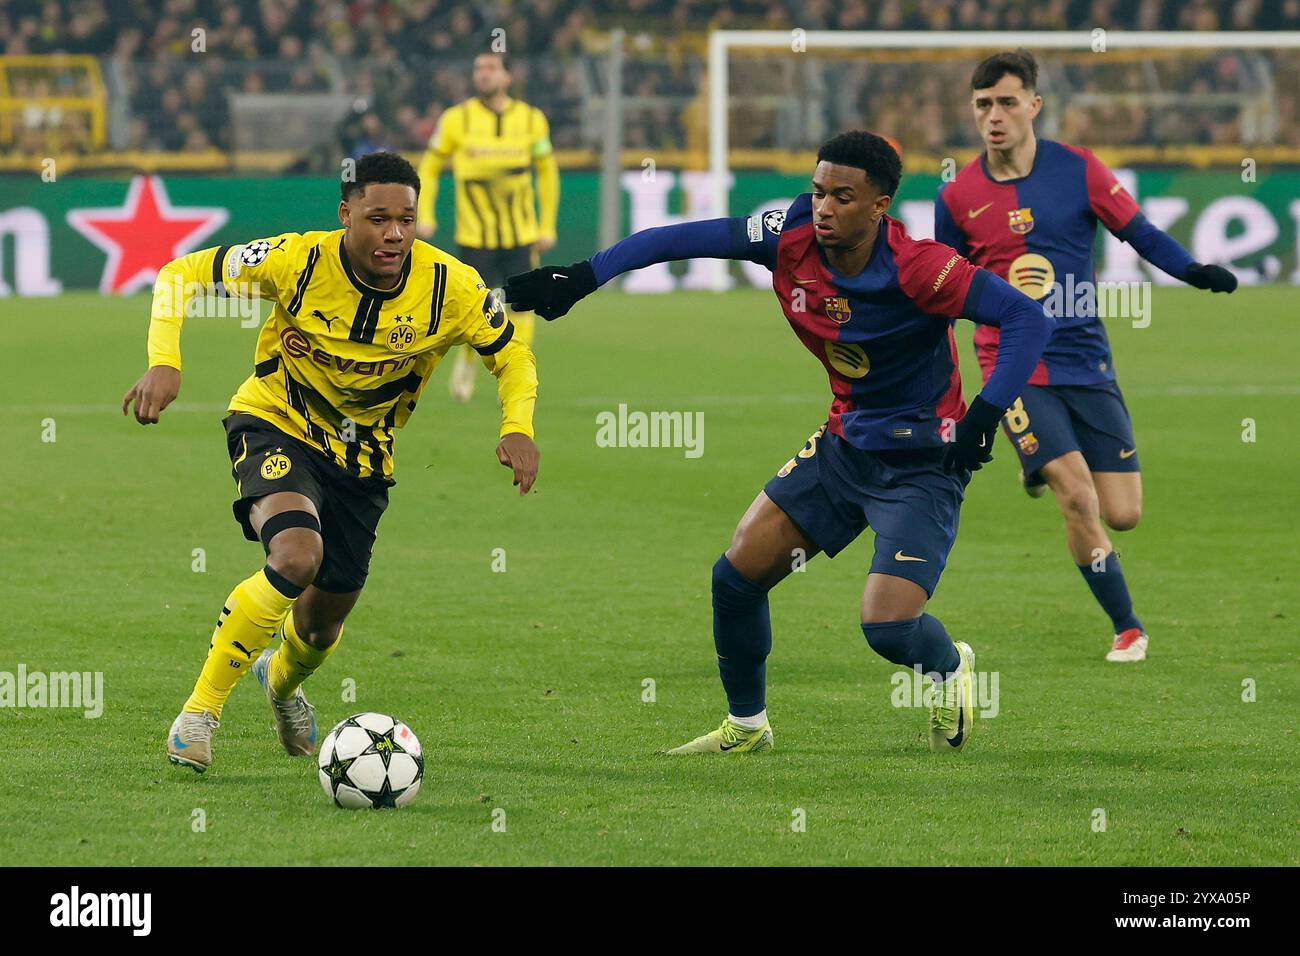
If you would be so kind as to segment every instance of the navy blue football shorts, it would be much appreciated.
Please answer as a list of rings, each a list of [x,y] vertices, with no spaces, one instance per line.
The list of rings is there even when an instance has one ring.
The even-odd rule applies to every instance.
[[[1078,386],[1027,386],[1021,396],[1003,418],[1003,429],[1015,447],[1028,485],[1045,483],[1039,472],[1047,463],[1072,451],[1080,451],[1092,472],[1136,472],[1140,470],[1131,419],[1118,385],[1113,381],[1096,385]]]
[[[793,458],[763,487],[766,494],[820,550],[833,558],[869,526],[875,531],[875,552],[869,571],[893,575],[913,581],[933,596],[958,530],[959,511],[971,473],[949,474],[942,469],[943,448],[869,452],[855,447],[822,426]]]

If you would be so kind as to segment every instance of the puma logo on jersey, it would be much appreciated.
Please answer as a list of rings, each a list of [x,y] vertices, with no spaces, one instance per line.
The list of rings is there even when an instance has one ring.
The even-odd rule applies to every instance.
[[[977,209],[968,209],[968,218],[973,219],[977,217],[993,205],[993,201]]]
[[[336,320],[339,317],[326,317],[323,313],[318,310],[313,310],[311,314],[326,323],[327,331],[332,331],[332,322]]]

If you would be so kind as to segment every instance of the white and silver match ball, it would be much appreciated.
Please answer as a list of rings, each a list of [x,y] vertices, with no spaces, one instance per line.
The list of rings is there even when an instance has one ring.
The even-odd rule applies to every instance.
[[[319,777],[322,786],[337,806],[350,809],[375,809],[403,807],[411,803],[420,789],[424,766],[420,743],[408,725],[390,716],[376,713],[362,713],[347,718],[334,727],[321,746],[318,759]]]

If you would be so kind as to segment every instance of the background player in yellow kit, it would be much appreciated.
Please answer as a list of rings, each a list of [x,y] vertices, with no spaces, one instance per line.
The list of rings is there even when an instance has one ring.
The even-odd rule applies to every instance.
[[[191,253],[164,266],[156,280],[148,345],[149,369],[123,398],[141,424],[152,424],[180,392],[180,327],[190,299],[209,284],[220,294],[261,297],[274,305],[257,341],[254,371],[233,396],[224,422],[238,494],[233,510],[248,539],[261,541],[268,556],[264,567],[237,585],[221,608],[203,670],[167,736],[168,759],[203,773],[212,762],[211,739],[230,691],[246,670],[253,669],[273,706],[279,739],[289,754],[308,755],[316,748],[316,723],[300,685],[332,654],[365,582],[375,534],[393,482],[393,433],[406,423],[434,369],[450,347],[464,343],[479,353],[497,378],[503,416],[497,458],[514,471],[514,482],[525,495],[537,476],[539,453],[532,439],[537,380],[534,355],[515,333],[497,294],[490,292],[472,268],[414,236],[419,179],[412,165],[395,153],[374,153],[357,161],[354,180],[344,179],[338,213],[343,229],[284,235]],[[283,639],[274,652],[265,652],[276,633]]]
[[[419,199],[418,231],[421,238],[430,239],[436,230],[435,206],[440,172],[450,159],[455,183],[455,238],[461,260],[476,268],[490,290],[501,287],[508,276],[535,268],[538,254],[554,247],[561,178],[552,148],[548,121],[539,109],[509,96],[512,76],[504,53],[486,52],[475,57],[473,69],[475,96],[444,111],[419,167],[422,188]],[[468,401],[473,393],[476,358],[464,349],[453,367],[448,389],[457,401]],[[523,343],[531,347],[534,325],[532,313],[514,313],[513,320]]]

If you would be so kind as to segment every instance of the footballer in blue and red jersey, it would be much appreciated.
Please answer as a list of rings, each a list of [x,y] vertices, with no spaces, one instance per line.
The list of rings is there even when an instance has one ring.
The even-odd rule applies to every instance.
[[[1119,531],[1136,525],[1141,507],[1140,465],[1130,416],[1118,386],[1109,341],[1098,310],[1094,247],[1098,223],[1166,273],[1201,288],[1230,292],[1237,280],[1221,266],[1197,264],[1185,248],[1152,224],[1112,172],[1087,149],[1034,137],[1033,122],[1043,103],[1035,91],[1038,67],[1029,53],[1018,51],[991,56],[978,66],[972,78],[972,108],[986,150],[940,190],[935,206],[935,237],[1045,305],[1057,321],[1050,340],[1024,391],[1004,416],[1004,429],[1020,457],[1025,488],[1036,497],[1050,484],[1067,516],[1072,554],[1117,629],[1109,660],[1142,660],[1148,639],[1136,615],[1100,518]],[[1003,345],[997,327],[980,326],[973,337],[983,377],[993,376]],[[1109,555],[1105,568],[1094,570],[1096,550]]]
[[[871,648],[896,663],[920,668],[945,689],[931,715],[931,748],[941,752],[959,751],[970,734],[973,654],[968,644],[955,642],[923,607],[937,585],[955,537],[966,483],[988,457],[1001,415],[1025,386],[1051,333],[1052,322],[1041,306],[940,242],[910,238],[901,223],[886,214],[902,173],[898,155],[883,138],[860,131],[835,136],[820,149],[811,193],[799,196],[787,209],[644,230],[571,267],[544,267],[508,281],[506,299],[551,320],[616,275],[660,262],[704,257],[753,261],[772,270],[774,291],[788,324],[827,375],[832,398],[826,421],[764,487],[713,570],[714,639],[730,710],[721,727],[676,749],[676,753],[753,752],[773,743],[765,705],[765,662],[772,643],[766,593],[793,569],[792,553],[836,555],[870,525],[875,541],[861,623]],[[1002,328],[1002,350],[983,390],[966,409],[951,324],[961,315]]]

